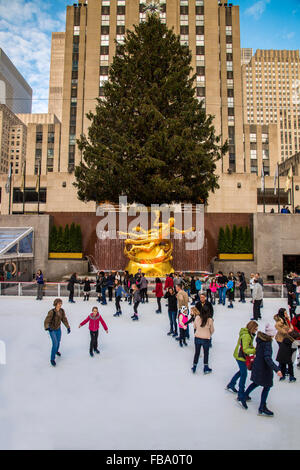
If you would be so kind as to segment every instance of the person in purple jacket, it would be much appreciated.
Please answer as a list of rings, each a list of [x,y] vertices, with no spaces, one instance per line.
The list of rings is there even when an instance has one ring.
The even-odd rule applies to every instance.
[[[100,321],[102,325],[107,334],[108,332],[108,328],[106,324],[100,314],[97,307],[93,307],[92,312],[85,320],[80,323],[79,328],[80,328],[88,322],[89,322],[89,327],[91,339],[90,344],[90,356],[93,357],[95,351],[98,355],[100,352],[98,349],[98,336],[100,323]]]

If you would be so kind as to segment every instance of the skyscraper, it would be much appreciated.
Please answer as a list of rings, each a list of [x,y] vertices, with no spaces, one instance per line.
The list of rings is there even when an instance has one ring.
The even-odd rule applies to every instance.
[[[14,113],[31,113],[32,103],[32,89],[2,49],[0,47],[0,104],[4,104]]]

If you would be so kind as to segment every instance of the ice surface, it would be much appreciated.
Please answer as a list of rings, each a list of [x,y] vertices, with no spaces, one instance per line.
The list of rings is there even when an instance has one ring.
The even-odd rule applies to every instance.
[[[71,328],[70,335],[62,325],[61,358],[57,358],[57,365],[54,369],[49,362],[51,345],[49,334],[43,330],[43,320],[52,306],[53,298],[37,301],[32,298],[16,298],[0,297],[0,339],[6,343],[7,363],[0,366],[0,449],[7,449],[214,449],[299,449],[299,369],[294,368],[298,383],[279,382],[275,375],[267,406],[276,414],[273,418],[257,416],[261,388],[254,390],[247,412],[239,406],[234,395],[223,389],[237,369],[233,354],[240,328],[246,324],[252,315],[252,305],[235,302],[235,309],[216,305],[215,310],[215,331],[210,357],[211,375],[203,375],[202,356],[195,376],[191,372],[194,350],[192,329],[188,348],[180,348],[178,342],[166,335],[169,329],[167,310],[163,301],[163,314],[156,314],[156,299],[139,307],[140,321],[131,322],[132,307],[122,302],[123,316],[114,318],[114,302],[99,308],[109,328],[109,335],[101,329],[99,339],[101,354],[91,358],[89,354],[89,337],[88,324],[79,329],[78,324],[90,313],[94,300],[88,303],[78,299],[75,304],[70,304],[64,299],[64,306]],[[260,329],[273,318],[279,307],[286,307],[286,299],[265,299]],[[277,344],[273,340],[273,359],[277,351]]]

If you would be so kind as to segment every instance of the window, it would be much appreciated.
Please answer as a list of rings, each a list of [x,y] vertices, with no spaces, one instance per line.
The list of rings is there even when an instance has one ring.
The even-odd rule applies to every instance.
[[[38,201],[38,193],[37,193],[35,188],[25,188],[25,202],[28,203],[37,203]],[[19,189],[21,188],[14,188],[13,191],[13,202],[16,203],[23,203],[23,192]],[[47,188],[40,188],[40,192],[39,197],[41,203],[46,203]]]
[[[110,15],[110,6],[104,5],[102,5],[101,10],[101,14],[104,15]]]
[[[48,143],[54,143],[55,139],[55,133],[53,132],[48,132]]]
[[[41,131],[37,131],[36,134],[36,143],[42,143],[43,139],[43,132]]]
[[[117,8],[117,15],[125,15],[125,6],[121,5],[118,5]]]
[[[188,6],[182,6],[181,4],[180,9],[180,15],[188,15]]]
[[[109,25],[101,25],[101,35],[109,35],[109,31],[110,29]]]

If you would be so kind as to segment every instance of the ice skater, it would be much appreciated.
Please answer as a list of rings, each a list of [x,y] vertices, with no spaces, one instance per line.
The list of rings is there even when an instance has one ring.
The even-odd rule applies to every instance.
[[[83,327],[88,321],[89,323],[90,337],[91,337],[90,344],[90,348],[89,352],[91,357],[93,357],[95,351],[97,354],[101,354],[98,348],[98,338],[100,321],[102,325],[107,334],[108,332],[108,328],[105,322],[101,316],[99,312],[97,307],[93,307],[92,312],[85,320],[80,323],[79,328]]]
[[[116,280],[115,283],[115,298],[116,312],[113,316],[117,317],[118,316],[122,314],[121,306],[120,303],[122,298],[122,294],[127,295],[124,289],[121,284],[121,282]]]
[[[201,349],[201,346],[203,346],[204,352],[204,367],[203,371],[205,375],[212,372],[212,369],[208,366],[210,341],[211,337],[214,332],[214,327],[213,320],[210,315],[210,310],[206,304],[200,309],[200,311],[195,307],[191,308],[191,313],[194,319],[194,332],[195,351],[192,369],[192,372],[195,373],[197,366]]]
[[[180,309],[178,320],[179,330],[179,344],[182,348],[183,347],[183,343],[186,347],[187,346],[186,339],[186,334],[188,318],[188,309],[186,306],[182,306]]]
[[[48,331],[52,342],[52,347],[50,361],[52,366],[56,366],[55,358],[57,354],[60,358],[61,354],[59,349],[61,338],[61,321],[67,329],[67,333],[69,334],[71,330],[65,312],[62,308],[62,300],[58,298],[53,302],[54,308],[49,311],[46,318],[45,317],[44,326],[45,330]]]
[[[88,277],[85,277],[84,281],[83,282],[84,285],[83,290],[83,300],[85,301],[89,301],[89,299],[91,288],[90,281]]]
[[[38,270],[36,274],[37,290],[37,296],[36,300],[42,300],[43,298],[43,293],[44,283],[43,274],[41,270]]]
[[[132,284],[133,297],[134,309],[134,313],[131,317],[134,321],[139,319],[138,314],[138,306],[141,300],[140,291],[136,284]]]
[[[164,296],[168,301],[168,313],[170,324],[170,329],[167,335],[172,335],[173,337],[177,337],[177,298],[173,287],[168,287],[168,289]]]
[[[277,353],[276,361],[279,362],[279,366],[282,373],[282,378],[281,376],[280,381],[284,381],[286,377],[287,371],[288,369],[289,378],[289,382],[295,382],[296,380],[294,373],[294,369],[293,364],[295,360],[298,345],[300,347],[300,337],[299,333],[294,330],[289,333],[285,335],[282,341],[279,346],[278,355]]]

